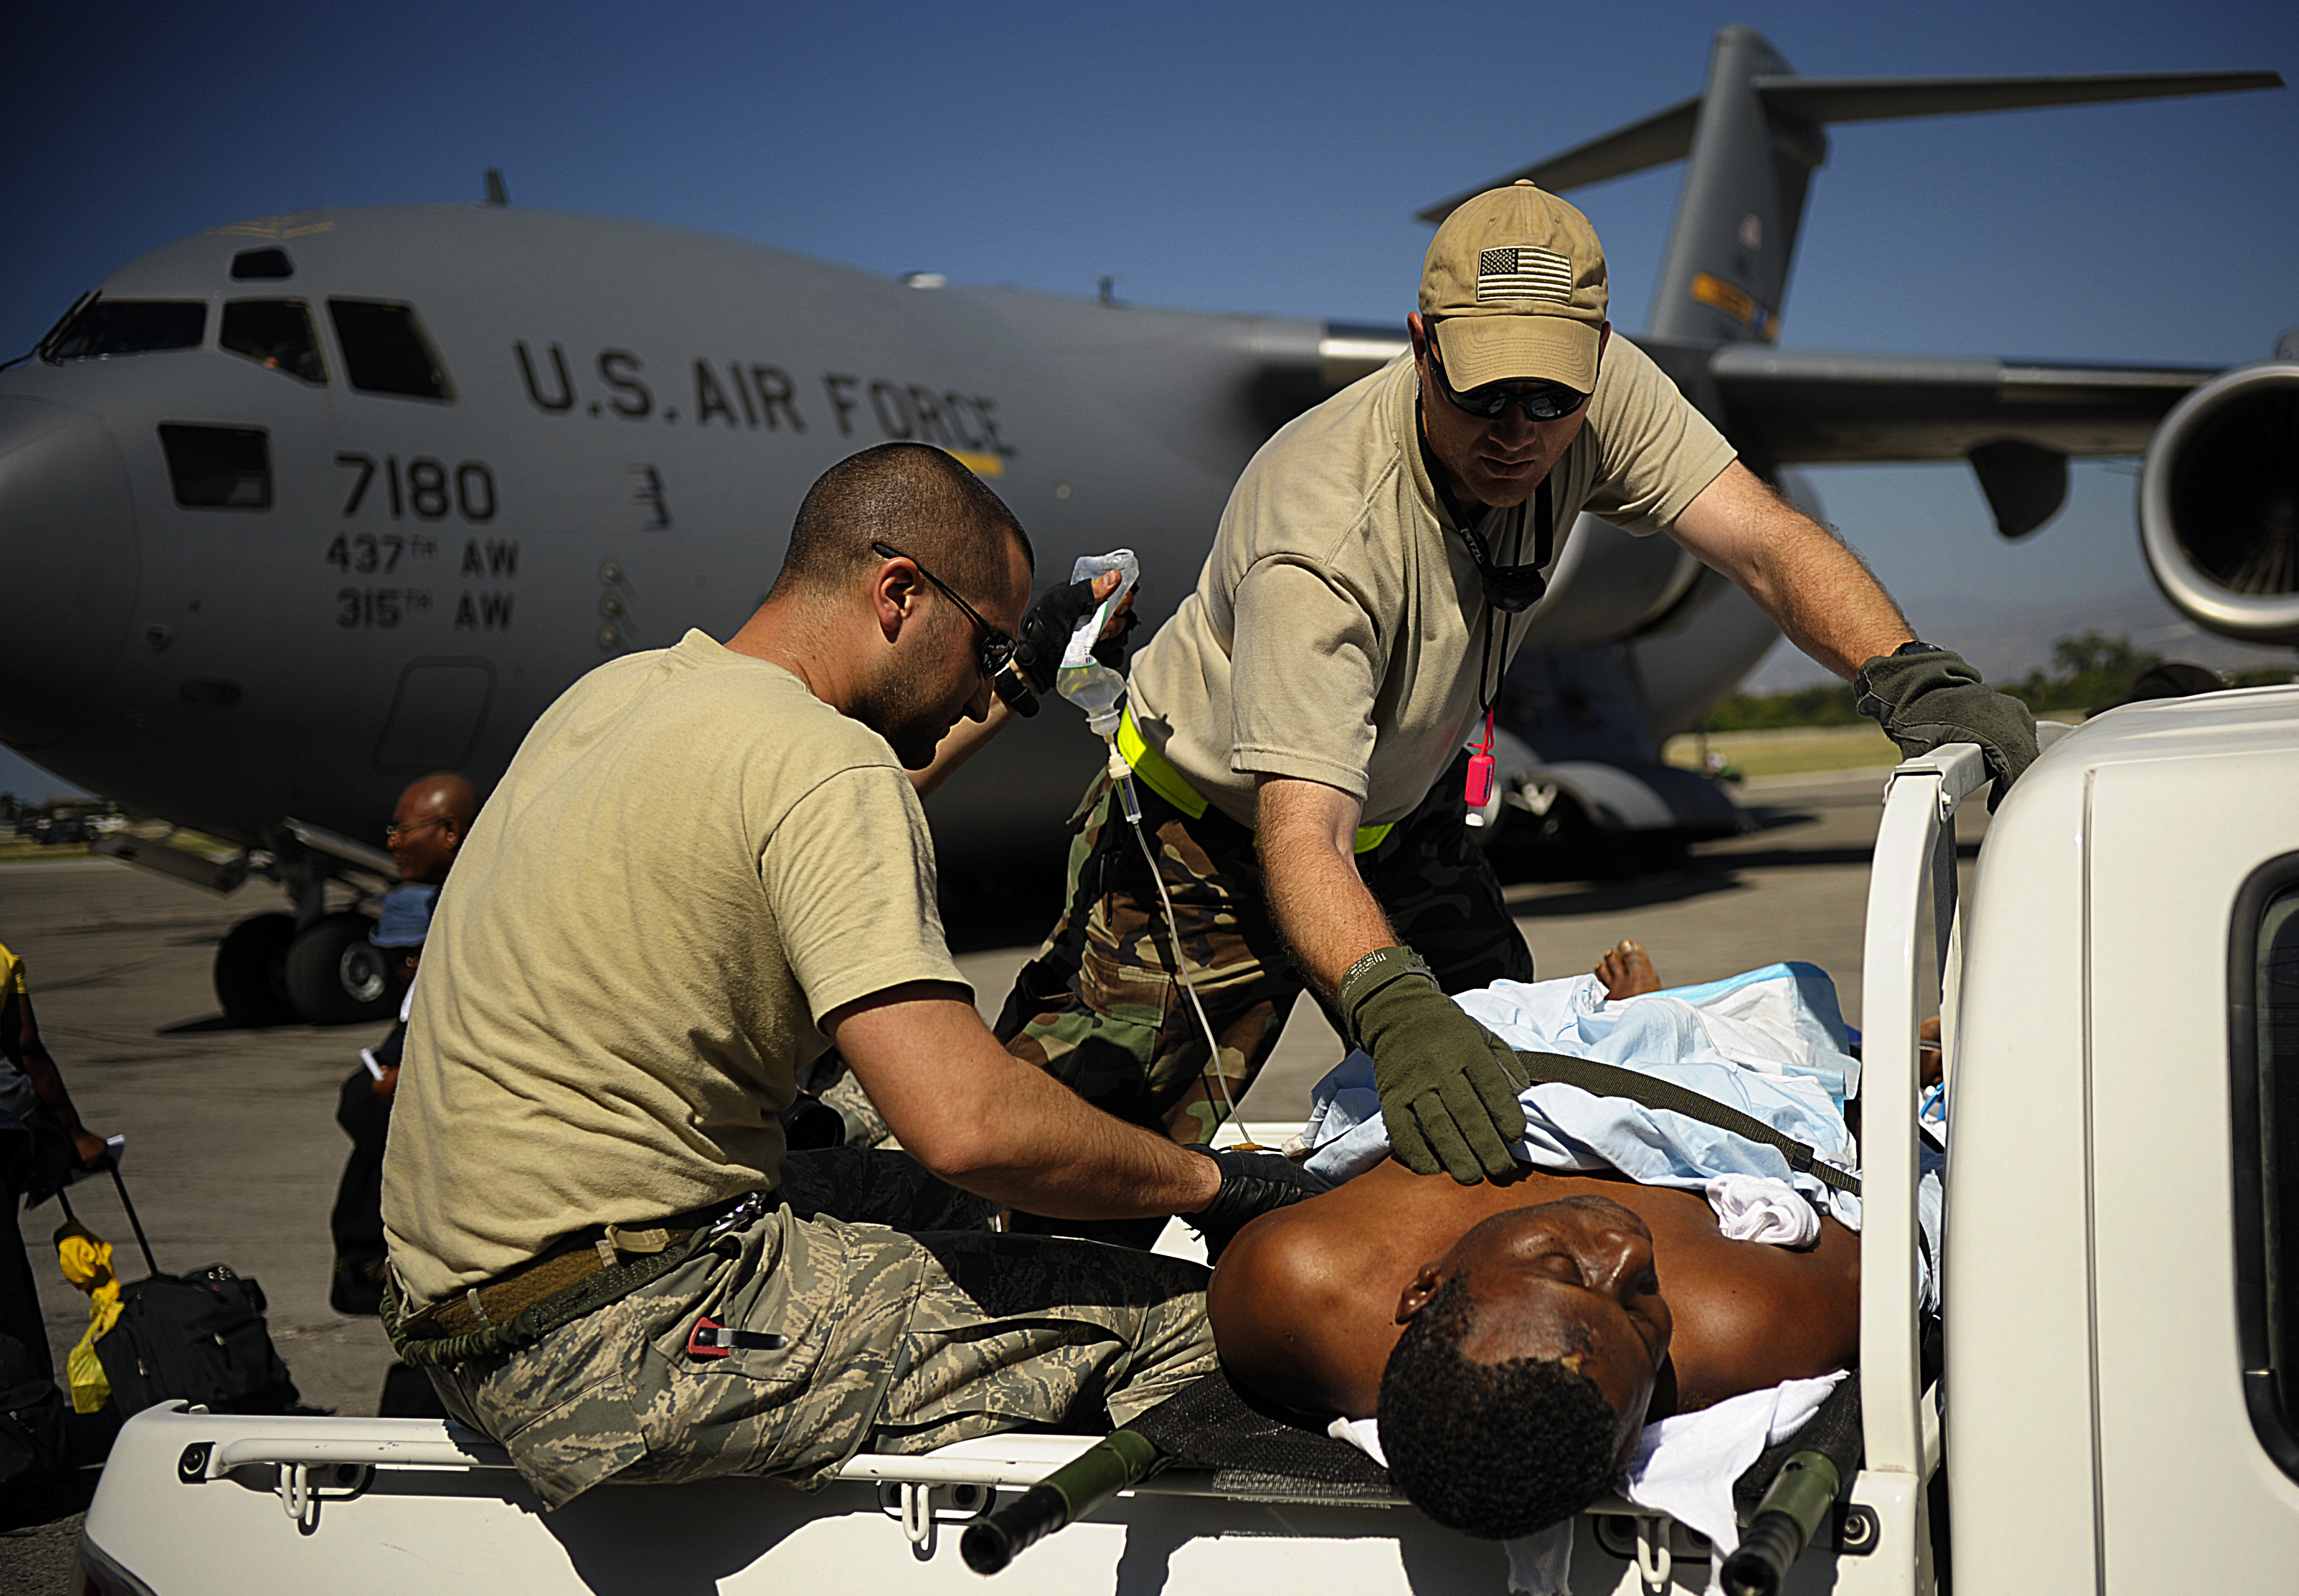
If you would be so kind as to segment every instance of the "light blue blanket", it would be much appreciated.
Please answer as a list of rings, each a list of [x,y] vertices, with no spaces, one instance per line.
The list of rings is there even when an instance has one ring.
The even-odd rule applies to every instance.
[[[1858,1155],[1840,1106],[1848,1090],[1856,1092],[1859,1066],[1844,1050],[1846,1036],[1831,980],[1809,964],[1776,964],[1720,982],[1613,1001],[1593,976],[1530,984],[1506,982],[1455,996],[1461,1007],[1513,1048],[1595,1060],[1666,1080],[1759,1118],[1841,1168],[1855,1168]],[[1560,1172],[1610,1170],[1645,1185],[1702,1191],[1715,1176],[1750,1174],[1785,1181],[1851,1229],[1861,1226],[1860,1201],[1792,1168],[1784,1153],[1686,1116],[1549,1082],[1520,1093],[1529,1134],[1513,1151],[1535,1168]],[[1357,1051],[1315,1086],[1306,1140],[1315,1151],[1307,1166],[1313,1173],[1344,1180],[1378,1164],[1390,1151],[1370,1057]],[[1937,1256],[1941,1204],[1938,1160],[1931,1159],[1919,1194],[1919,1219],[1929,1238],[1922,1287],[1926,1307],[1937,1306],[1930,1259]]]

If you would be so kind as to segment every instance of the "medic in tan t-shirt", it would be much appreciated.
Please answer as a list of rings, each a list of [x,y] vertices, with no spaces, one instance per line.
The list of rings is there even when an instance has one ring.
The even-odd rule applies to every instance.
[[[452,1415],[502,1442],[522,1475],[553,1508],[610,1475],[662,1483],[738,1472],[818,1484],[860,1448],[913,1452],[1026,1423],[1134,1416],[1213,1368],[1200,1265],[1058,1238],[990,1234],[1000,1206],[1099,1219],[1185,1213],[1217,1243],[1257,1212],[1305,1196],[1320,1184],[1272,1154],[1187,1149],[1101,1114],[1000,1050],[943,943],[931,841],[910,774],[928,770],[955,723],[983,724],[1031,589],[1031,547],[993,493],[942,450],[891,443],[834,465],[807,495],[773,592],[725,644],[701,634],[592,670],[538,719],[465,840],[430,926],[382,1176],[389,1273],[383,1321],[403,1359],[427,1370]],[[907,1150],[786,1151],[781,1123],[803,1067],[834,1044]]]
[[[1609,329],[1602,246],[1579,211],[1525,181],[1477,196],[1448,217],[1430,247],[1410,333],[1413,353],[1293,420],[1255,456],[1233,492],[1197,588],[1135,659],[1120,745],[1136,769],[1177,925],[1166,927],[1148,861],[1102,793],[1091,793],[1066,916],[1012,992],[997,1030],[1008,1046],[1122,1117],[1202,1143],[1265,1061],[1305,983],[1375,1066],[1392,1147],[1409,1168],[1470,1183],[1507,1172],[1523,1125],[1510,1055],[1444,996],[1501,978],[1531,979],[1532,960],[1465,824],[1465,792],[1481,774],[1463,744],[1490,746],[1491,706],[1563,529],[1585,509],[1639,535],[1662,531],[1742,587],[1804,652],[1859,686],[1862,705],[1911,754],[1955,739],[1981,743],[2002,790],[2036,754],[2032,719],[1950,653],[1922,644],[1856,557],[1735,461],[1731,448],[1643,353]],[[1177,949],[1187,960],[1220,1046],[1216,1061],[1172,974]]]

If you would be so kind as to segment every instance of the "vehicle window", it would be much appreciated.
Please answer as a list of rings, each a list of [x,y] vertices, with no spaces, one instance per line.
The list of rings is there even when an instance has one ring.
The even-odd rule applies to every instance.
[[[2237,1259],[2246,1391],[2255,1429],[2287,1472],[2299,1473],[2299,855],[2280,860],[2253,878],[2239,908],[2232,947],[2234,1089]]]
[[[308,306],[300,300],[249,300],[227,303],[223,309],[219,337],[220,348],[253,359],[270,369],[281,370],[311,383],[323,384],[328,379]]]
[[[203,339],[207,305],[202,301],[131,300],[98,298],[88,303],[53,333],[41,352],[52,362],[199,347]]]
[[[387,302],[330,298],[328,303],[351,387],[361,392],[444,400],[452,397],[445,370],[424,333],[412,306]]]
[[[272,482],[267,433],[260,428],[163,423],[157,428],[169,468],[175,502],[188,507],[267,510],[273,504]]]

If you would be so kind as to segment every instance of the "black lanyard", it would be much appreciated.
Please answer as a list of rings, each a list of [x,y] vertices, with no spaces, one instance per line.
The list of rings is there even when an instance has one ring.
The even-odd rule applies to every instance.
[[[1485,608],[1485,633],[1479,673],[1479,713],[1490,714],[1507,666],[1509,636],[1515,617],[1514,611],[1498,621],[1500,663],[1498,673],[1494,670],[1493,660],[1498,608],[1488,594]],[[1535,492],[1535,558],[1531,569],[1544,571],[1550,562],[1554,541],[1554,517],[1550,478],[1545,475]],[[1490,559],[1483,537],[1473,528],[1462,528],[1464,541],[1479,568],[1481,587],[1486,580],[1485,572],[1495,569],[1524,570],[1524,567],[1497,568]],[[1521,514],[1516,528],[1521,548],[1523,524]]]

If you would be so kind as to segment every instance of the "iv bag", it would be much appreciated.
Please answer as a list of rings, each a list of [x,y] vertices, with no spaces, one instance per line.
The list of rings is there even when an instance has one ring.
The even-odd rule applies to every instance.
[[[1095,659],[1091,651],[1114,613],[1139,578],[1139,561],[1132,549],[1120,549],[1105,555],[1079,557],[1074,567],[1072,581],[1087,580],[1114,569],[1123,573],[1119,586],[1079,622],[1064,653],[1056,683],[1058,692],[1086,712],[1090,729],[1105,739],[1115,735],[1119,720],[1117,703],[1126,688],[1124,677]]]

